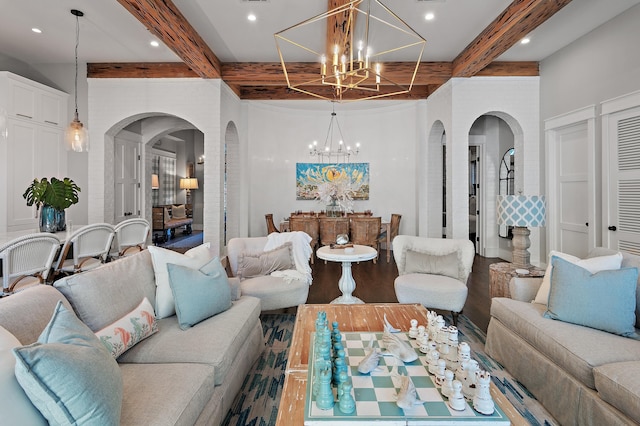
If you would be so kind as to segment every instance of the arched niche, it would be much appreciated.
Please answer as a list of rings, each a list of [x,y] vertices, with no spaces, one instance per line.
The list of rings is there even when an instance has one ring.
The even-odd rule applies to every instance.
[[[238,130],[234,122],[230,120],[227,124],[224,137],[224,198],[223,227],[222,234],[225,247],[228,241],[232,238],[240,236],[241,218],[241,189],[239,184],[241,180],[240,144]]]

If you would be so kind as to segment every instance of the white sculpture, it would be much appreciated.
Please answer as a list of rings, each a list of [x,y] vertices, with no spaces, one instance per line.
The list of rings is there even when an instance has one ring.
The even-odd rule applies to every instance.
[[[495,409],[495,405],[490,393],[490,383],[491,377],[489,373],[485,371],[478,371],[477,374],[476,394],[473,400],[473,405],[474,409],[482,414],[489,415],[493,414]]]

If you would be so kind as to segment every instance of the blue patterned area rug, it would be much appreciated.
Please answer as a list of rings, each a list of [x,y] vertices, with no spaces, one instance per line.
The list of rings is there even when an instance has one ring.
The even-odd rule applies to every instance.
[[[265,349],[248,374],[222,425],[227,426],[266,426],[275,425],[280,398],[284,381],[285,368],[296,315],[288,314],[262,314],[261,318],[266,345]],[[531,425],[544,426],[559,425],[537,400],[499,364],[484,353],[485,334],[463,315],[458,318],[459,340],[467,342],[471,347],[473,359],[477,360],[481,368],[492,373],[492,379],[500,391],[505,394],[512,404]],[[449,324],[451,318],[444,317]]]

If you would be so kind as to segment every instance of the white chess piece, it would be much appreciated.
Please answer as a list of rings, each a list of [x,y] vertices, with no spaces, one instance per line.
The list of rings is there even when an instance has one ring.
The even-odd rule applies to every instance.
[[[444,382],[442,386],[441,391],[444,396],[448,398],[451,394],[453,391],[452,384],[454,376],[454,375],[453,371],[449,370],[445,370],[444,377],[445,377]]]
[[[465,380],[463,383],[463,394],[467,400],[472,401],[475,396],[476,386],[476,380],[477,378],[476,373],[479,369],[478,361],[474,360],[470,360],[467,364],[467,368]]]
[[[429,335],[424,326],[419,326],[418,329],[418,334],[417,341],[419,345],[427,344],[429,339]]]
[[[438,361],[437,368],[435,376],[435,384],[438,386],[442,386],[444,382],[445,378],[446,363],[444,359],[439,359]]]
[[[439,358],[439,354],[436,350],[432,350],[430,353],[428,369],[428,371],[431,375],[435,375],[437,371],[437,369]]]
[[[415,319],[411,319],[410,322],[409,337],[415,339],[418,335],[419,330],[418,325],[418,321]]]
[[[463,342],[459,344],[458,349],[458,361],[461,362],[470,360],[470,348],[468,344],[469,343]]]
[[[462,387],[462,383],[455,379],[452,383],[452,391],[448,401],[448,405],[454,410],[459,411],[464,411],[466,408],[466,402],[463,396],[461,391]]]
[[[491,377],[489,373],[485,371],[477,371],[477,387],[475,396],[473,400],[473,405],[474,409],[482,414],[489,415],[493,414],[495,409],[495,405],[490,393],[490,383]]]
[[[462,361],[461,363],[460,361],[458,368],[455,373],[455,379],[461,382],[462,383],[464,383],[467,374],[468,364],[469,361]]]

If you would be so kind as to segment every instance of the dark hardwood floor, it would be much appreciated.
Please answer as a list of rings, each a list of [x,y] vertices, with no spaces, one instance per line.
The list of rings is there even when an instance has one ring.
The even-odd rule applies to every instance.
[[[397,303],[393,283],[398,274],[396,265],[392,255],[391,263],[386,263],[386,252],[382,251],[383,256],[375,264],[370,261],[352,265],[352,273],[356,283],[356,288],[353,294],[368,303]],[[473,269],[468,281],[469,294],[463,312],[473,323],[486,332],[489,320],[490,299],[489,294],[489,265],[492,263],[505,261],[498,258],[488,258],[476,256],[474,262]],[[317,258],[312,266],[313,276],[313,284],[311,285],[307,303],[314,304],[328,303],[341,294],[337,284],[341,274],[341,264],[334,262],[325,262]]]

